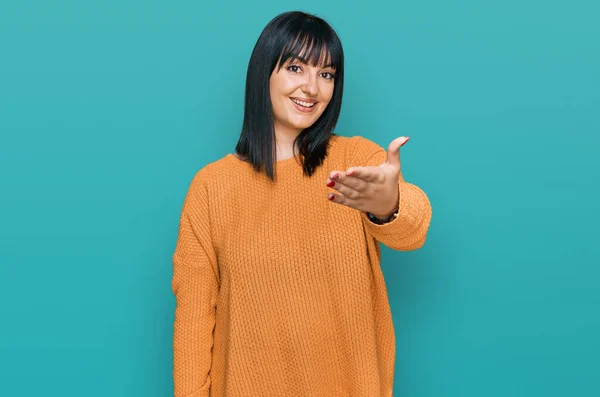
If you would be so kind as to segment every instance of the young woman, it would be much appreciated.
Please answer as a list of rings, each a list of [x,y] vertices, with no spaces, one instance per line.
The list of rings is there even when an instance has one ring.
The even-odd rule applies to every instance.
[[[380,242],[395,250],[415,250],[424,245],[431,218],[431,206],[425,193],[415,185],[405,182],[401,174],[399,149],[409,138],[401,137],[392,141],[387,151],[366,138],[337,136],[333,133],[341,107],[344,76],[343,49],[337,34],[323,19],[301,12],[279,14],[265,27],[251,55],[247,73],[244,121],[236,152],[203,167],[192,180],[183,204],[177,243],[173,257],[173,291],[176,297],[173,377],[176,397],[311,397],[392,397],[395,356],[395,336],[385,283],[380,266]]]

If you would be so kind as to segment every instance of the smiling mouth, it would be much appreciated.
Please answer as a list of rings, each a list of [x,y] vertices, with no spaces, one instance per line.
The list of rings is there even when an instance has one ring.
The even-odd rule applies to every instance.
[[[308,109],[313,108],[316,104],[318,102],[308,102],[302,101],[298,99],[294,98],[290,98],[292,102],[293,102],[298,105]]]

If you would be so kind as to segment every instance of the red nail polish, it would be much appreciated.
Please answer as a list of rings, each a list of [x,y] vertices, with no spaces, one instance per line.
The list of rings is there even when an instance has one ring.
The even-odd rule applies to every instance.
[[[329,187],[333,187],[335,184],[335,182],[333,181],[331,181],[327,183],[328,188]]]
[[[329,194],[328,197],[328,199],[332,201],[333,199],[334,201],[334,195],[333,194]]]
[[[409,136],[401,146],[402,146],[408,142],[410,138],[410,136]]]
[[[333,180],[337,180],[339,178],[339,174],[335,174],[330,178]]]

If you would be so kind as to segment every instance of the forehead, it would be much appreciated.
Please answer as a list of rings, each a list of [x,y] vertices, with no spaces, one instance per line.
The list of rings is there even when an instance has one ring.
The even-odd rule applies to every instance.
[[[323,40],[308,36],[298,37],[293,41],[287,44],[283,49],[280,60],[280,65],[287,61],[294,60],[298,60],[306,64],[310,64],[314,66],[323,67],[335,67],[331,54]]]

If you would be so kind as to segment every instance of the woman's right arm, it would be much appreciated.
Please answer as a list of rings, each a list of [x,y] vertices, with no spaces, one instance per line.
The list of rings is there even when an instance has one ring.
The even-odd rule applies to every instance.
[[[208,199],[205,189],[196,180],[191,183],[181,214],[177,244],[172,258],[173,266],[172,290],[176,298],[173,341],[173,377],[175,397],[208,397],[211,385],[211,367],[216,303],[219,287],[215,253],[212,247],[208,217]]]

